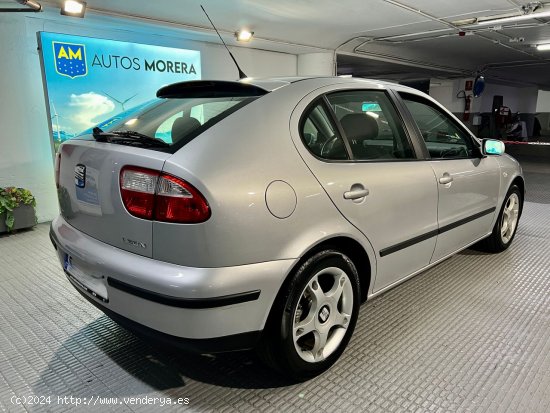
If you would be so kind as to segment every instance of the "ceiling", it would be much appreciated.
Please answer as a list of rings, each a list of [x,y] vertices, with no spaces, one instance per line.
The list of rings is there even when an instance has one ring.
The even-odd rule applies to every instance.
[[[239,28],[246,27],[255,33],[253,41],[245,46],[297,53],[337,50],[339,72],[361,76],[393,78],[459,77],[470,76],[481,70],[489,80],[514,84],[536,85],[550,90],[550,52],[538,52],[533,45],[550,41],[550,18],[536,19],[494,27],[479,27],[471,24],[475,18],[521,14],[521,7],[529,0],[343,0],[338,2],[333,0],[154,0],[113,1],[109,0],[87,0],[88,10],[86,17],[97,14],[129,17],[144,22],[174,26],[193,33],[200,40],[219,42],[200,8],[200,3],[204,6],[228,43],[236,45],[232,33]],[[54,5],[61,2],[54,0],[40,1],[46,5]],[[536,10],[550,11],[550,2]],[[459,37],[459,31],[464,31],[467,35]]]

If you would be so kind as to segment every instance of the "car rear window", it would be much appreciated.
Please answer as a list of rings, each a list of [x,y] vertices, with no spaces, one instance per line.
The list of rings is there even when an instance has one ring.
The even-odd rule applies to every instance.
[[[176,150],[182,147],[208,128],[244,105],[255,99],[255,97],[224,97],[220,98],[164,99],[158,104],[116,126],[108,131],[125,130],[130,130],[163,140]]]
[[[131,110],[119,115],[112,120],[98,125],[104,132],[127,131],[132,131],[162,140],[170,146],[165,147],[148,148],[173,153],[221,120],[257,98],[257,96],[237,96],[233,97],[213,97],[184,99],[180,98],[157,99],[144,105],[138,110]],[[85,139],[93,139],[87,135]],[[91,133],[91,130],[85,132]]]

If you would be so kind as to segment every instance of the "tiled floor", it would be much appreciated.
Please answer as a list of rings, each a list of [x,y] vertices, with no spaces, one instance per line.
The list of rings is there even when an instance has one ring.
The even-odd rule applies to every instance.
[[[252,352],[211,357],[186,355],[140,340],[118,326],[78,295],[69,284],[60,268],[48,238],[48,225],[40,225],[33,230],[0,239],[0,408],[4,411],[74,411],[76,402],[97,404],[93,407],[80,405],[78,409],[93,411],[171,411],[184,408],[193,411],[248,412],[254,411],[311,412],[397,411],[550,412],[550,195],[550,174],[534,167],[523,217],[514,245],[502,255],[489,255],[467,250],[364,305],[351,344],[337,365],[320,377],[299,385],[290,385],[261,365]],[[15,404],[30,396],[43,405]],[[144,396],[158,397],[157,403],[145,405]],[[186,397],[177,408],[171,404]]]

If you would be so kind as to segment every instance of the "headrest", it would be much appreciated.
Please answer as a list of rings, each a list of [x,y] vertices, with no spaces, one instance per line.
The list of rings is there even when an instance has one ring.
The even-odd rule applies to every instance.
[[[172,125],[171,135],[172,137],[172,142],[176,142],[184,137],[194,130],[201,126],[201,123],[196,119],[192,117],[180,117],[176,119]]]
[[[340,121],[348,139],[351,140],[359,140],[372,139],[378,137],[379,130],[377,121],[371,116],[361,113],[346,114]]]

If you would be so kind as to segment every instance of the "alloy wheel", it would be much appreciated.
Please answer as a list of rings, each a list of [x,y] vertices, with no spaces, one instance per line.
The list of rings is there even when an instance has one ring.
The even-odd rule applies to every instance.
[[[302,293],[294,314],[292,331],[294,344],[298,354],[304,361],[312,363],[323,361],[333,353],[338,348],[344,337],[348,328],[353,310],[353,288],[346,272],[336,267],[328,267],[317,272],[308,282]]]
[[[512,193],[507,200],[502,214],[501,229],[501,235],[502,241],[505,245],[510,241],[514,234],[518,223],[520,203],[518,195],[516,193]]]

